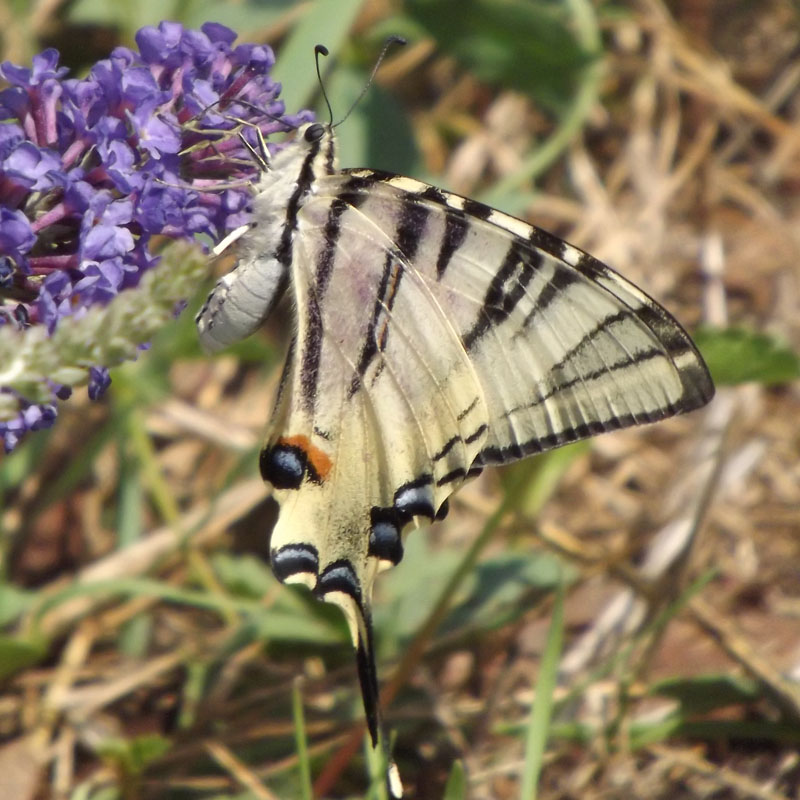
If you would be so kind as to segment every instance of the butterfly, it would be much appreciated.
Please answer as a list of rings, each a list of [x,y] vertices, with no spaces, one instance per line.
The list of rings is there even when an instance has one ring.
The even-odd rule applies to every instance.
[[[688,335],[665,309],[599,260],[547,232],[477,202],[406,177],[367,169],[337,169],[334,126],[316,122],[299,127],[294,141],[270,159],[259,155],[261,174],[253,189],[253,221],[218,244],[217,253],[238,241],[238,264],[219,281],[196,318],[200,339],[209,351],[219,349],[258,330],[287,289],[294,304],[294,329],[259,467],[281,507],[270,543],[272,570],[282,582],[305,584],[318,598],[341,607],[351,631],[369,732],[375,748],[382,737],[370,610],[374,576],[403,558],[403,532],[413,522],[443,518],[450,495],[486,466],[503,464],[603,432],[659,420],[706,405],[715,391],[707,368]],[[389,762],[391,796],[403,794],[396,768]]]

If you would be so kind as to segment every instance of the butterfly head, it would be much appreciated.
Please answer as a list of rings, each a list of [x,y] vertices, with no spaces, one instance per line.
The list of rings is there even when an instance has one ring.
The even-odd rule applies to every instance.
[[[294,137],[276,156],[271,163],[268,171],[303,188],[310,187],[317,178],[334,173],[337,168],[337,148],[336,137],[332,127],[329,123],[313,122],[299,126]]]
[[[299,129],[300,134],[307,144],[312,144],[324,138],[326,133],[326,129],[331,127],[319,122],[316,122],[306,124]]]

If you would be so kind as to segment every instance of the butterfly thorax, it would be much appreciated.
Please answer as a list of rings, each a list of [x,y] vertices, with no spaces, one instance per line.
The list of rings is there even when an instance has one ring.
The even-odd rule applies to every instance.
[[[275,155],[253,187],[254,195],[252,207],[253,219],[248,236],[243,244],[243,256],[251,253],[261,258],[274,256],[287,270],[291,263],[292,252],[297,226],[297,216],[308,198],[314,195],[316,181],[322,176],[332,173],[336,168],[335,139],[329,126],[318,123],[311,123],[300,128],[295,139]]]
[[[289,281],[299,215],[304,205],[314,195],[317,179],[336,171],[335,139],[330,126],[312,122],[300,128],[295,139],[276,154],[272,160],[264,162],[260,177],[253,185],[252,222],[232,233],[214,252],[219,254],[235,241],[239,241],[239,260],[237,270],[222,277],[196,318],[201,342],[208,351],[215,351],[244,338],[259,328],[283,294]]]

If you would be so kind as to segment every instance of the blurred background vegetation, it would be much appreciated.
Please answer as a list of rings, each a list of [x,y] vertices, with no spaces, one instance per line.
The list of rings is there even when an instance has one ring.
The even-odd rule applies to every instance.
[[[5,2],[0,2],[2,58],[25,64],[42,48],[55,46],[76,76],[119,44],[133,46],[136,29],[170,18],[194,28],[211,19],[237,29],[242,41],[271,43],[288,111],[320,106],[312,46],[327,45],[324,80],[337,118],[359,93],[387,34],[402,33],[410,45],[391,53],[366,96],[339,131],[343,164],[403,172],[491,203],[587,248],[656,296],[696,335],[721,388],[710,409],[643,430],[621,432],[481,476],[455,497],[447,521],[409,536],[405,562],[378,581],[375,620],[387,718],[409,798],[800,798],[800,441],[797,349],[800,344],[800,132],[798,8],[789,0],[182,0]],[[0,798],[381,798],[380,780],[368,786],[359,698],[347,632],[339,612],[273,580],[266,558],[276,507],[257,475],[257,455],[291,324],[290,308],[276,315],[263,333],[212,359],[200,354],[192,320],[202,292],[137,362],[117,369],[104,403],[90,404],[80,390],[61,410],[58,423],[0,461]]]

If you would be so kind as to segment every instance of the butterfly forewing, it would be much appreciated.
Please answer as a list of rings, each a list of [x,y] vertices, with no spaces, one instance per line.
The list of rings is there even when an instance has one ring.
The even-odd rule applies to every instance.
[[[327,180],[340,183],[333,191],[351,195],[355,187],[368,196],[359,209],[378,229],[390,229],[402,215],[415,217],[418,241],[412,265],[450,321],[477,374],[489,413],[489,434],[477,461],[484,464],[507,461],[605,431],[659,419],[706,404],[713,391],[706,368],[688,336],[664,309],[623,278],[587,254],[538,229],[482,205],[407,178],[358,169]]]

